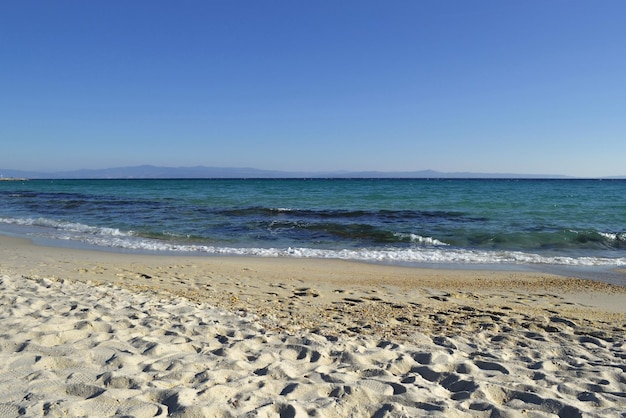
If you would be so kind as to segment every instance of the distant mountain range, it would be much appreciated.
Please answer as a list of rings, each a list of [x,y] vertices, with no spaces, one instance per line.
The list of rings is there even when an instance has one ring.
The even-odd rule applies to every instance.
[[[359,171],[303,172],[264,170],[248,168],[207,167],[203,166],[185,167],[164,167],[148,165],[124,167],[102,169],[85,169],[69,171],[49,172],[43,172],[12,170],[0,170],[0,176],[6,178],[53,179],[139,179],[172,178],[217,178],[221,179],[230,178],[522,178],[535,179],[548,178],[557,179],[574,178],[561,175],[542,175],[520,174],[455,172],[440,172],[431,170],[386,172],[376,171]],[[625,176],[611,178],[626,178]]]

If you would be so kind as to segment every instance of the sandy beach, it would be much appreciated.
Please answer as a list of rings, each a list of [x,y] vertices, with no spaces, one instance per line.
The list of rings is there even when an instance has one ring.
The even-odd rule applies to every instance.
[[[626,288],[596,282],[537,273],[407,268],[328,260],[274,258],[154,256],[36,246],[26,240],[0,236],[0,416],[255,417],[411,417],[422,416],[533,417],[626,417]]]

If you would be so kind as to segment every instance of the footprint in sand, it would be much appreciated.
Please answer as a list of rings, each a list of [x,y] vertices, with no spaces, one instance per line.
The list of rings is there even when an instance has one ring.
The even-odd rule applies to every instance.
[[[293,291],[293,295],[300,297],[319,297],[319,292],[313,289],[309,288],[298,288]]]

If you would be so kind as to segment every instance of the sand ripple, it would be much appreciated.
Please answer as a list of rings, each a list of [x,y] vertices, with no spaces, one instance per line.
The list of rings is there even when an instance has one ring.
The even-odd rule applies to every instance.
[[[280,328],[282,322],[248,313],[234,313],[202,303],[148,291],[132,291],[114,286],[0,275],[0,416],[113,416],[158,417],[236,416],[325,417],[504,416],[623,416],[626,406],[626,347],[623,322],[610,328],[576,324],[575,319],[556,315],[532,318],[510,312],[457,304],[422,317],[404,314],[408,321],[428,321],[427,331],[398,339],[355,333],[347,335]],[[299,297],[315,297],[316,291],[301,288]],[[465,324],[472,331],[467,333],[453,323]]]

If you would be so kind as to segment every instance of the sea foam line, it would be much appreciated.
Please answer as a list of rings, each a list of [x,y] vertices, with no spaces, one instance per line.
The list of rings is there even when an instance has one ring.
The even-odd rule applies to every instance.
[[[0,222],[24,226],[46,227],[55,229],[56,233],[30,232],[30,236],[43,238],[82,242],[94,246],[140,251],[219,255],[337,259],[398,264],[535,264],[578,266],[626,266],[626,258],[550,256],[527,252],[502,250],[492,251],[452,248],[447,244],[432,238],[411,234],[411,239],[423,245],[422,247],[405,249],[344,249],[336,250],[299,247],[277,248],[241,247],[227,247],[173,243],[138,237],[132,231],[124,232],[114,228],[97,227],[76,223],[58,221],[42,218],[0,218]]]
[[[334,250],[299,247],[277,248],[239,247],[226,247],[167,243],[162,241],[131,237],[105,237],[86,237],[83,241],[91,245],[111,247],[131,250],[196,254],[271,257],[316,258],[321,259],[337,259],[398,264],[537,264],[579,266],[626,266],[626,258],[549,256],[518,251],[495,251],[473,250],[442,248],[420,248],[384,250],[376,249],[348,249]]]
[[[51,228],[58,230],[94,235],[117,236],[133,236],[133,232],[131,231],[124,232],[116,228],[102,227],[96,227],[79,223],[60,221],[44,218],[0,218],[0,223],[4,223],[21,226],[29,226]]]

